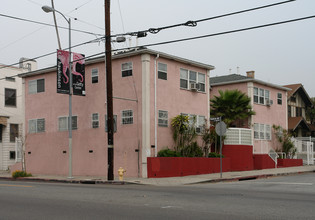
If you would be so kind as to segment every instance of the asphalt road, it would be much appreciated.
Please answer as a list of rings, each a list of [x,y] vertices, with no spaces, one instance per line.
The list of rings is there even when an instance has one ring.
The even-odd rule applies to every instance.
[[[0,219],[102,219],[287,219],[315,219],[315,173],[309,173],[300,175],[236,182],[203,184],[175,187],[164,187],[133,185],[90,185],[10,181],[0,181]]]

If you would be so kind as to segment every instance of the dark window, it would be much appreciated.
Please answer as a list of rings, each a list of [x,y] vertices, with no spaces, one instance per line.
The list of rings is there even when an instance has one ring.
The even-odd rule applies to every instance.
[[[129,63],[123,63],[122,66],[122,77],[132,76],[132,69],[133,65],[132,67],[132,62],[127,62]]]
[[[291,106],[288,106],[288,117],[292,117],[291,112]]]
[[[11,89],[5,88],[5,106],[11,106],[16,107],[16,89]]]
[[[45,92],[45,80],[43,79],[39,79],[37,80],[33,80],[29,81],[29,89],[28,87],[29,91],[29,94],[34,94],[38,93]]]
[[[15,137],[16,139],[19,135],[19,128],[18,124],[10,124],[10,142],[15,142]]]
[[[296,117],[298,117],[302,116],[302,108],[300,107],[296,107]]]
[[[158,79],[168,80],[167,79],[167,65],[162,63],[158,63]]]
[[[15,160],[16,156],[16,152],[14,151],[10,151],[10,158],[11,160]]]
[[[277,103],[280,105],[282,105],[282,93],[278,93],[277,96]]]
[[[5,79],[6,81],[15,82],[15,78],[11,77],[5,77]]]
[[[91,73],[92,77],[92,83],[98,83],[98,77],[99,73],[98,75],[98,69],[92,69],[92,75]]]
[[[290,99],[290,101],[295,103],[296,101],[296,97],[293,97],[293,95]]]

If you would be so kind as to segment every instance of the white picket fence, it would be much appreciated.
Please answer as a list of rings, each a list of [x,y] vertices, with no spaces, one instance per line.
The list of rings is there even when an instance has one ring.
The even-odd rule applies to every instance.
[[[310,141],[306,141],[308,140],[304,138],[305,139],[300,138],[298,139],[294,138],[292,139],[295,147],[296,147],[297,151],[295,157],[295,158],[299,159],[303,159],[303,163],[309,165],[313,165],[314,163],[314,142]]]

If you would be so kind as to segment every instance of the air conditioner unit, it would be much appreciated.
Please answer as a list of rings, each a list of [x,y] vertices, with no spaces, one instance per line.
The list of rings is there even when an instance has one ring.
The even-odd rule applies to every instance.
[[[190,83],[190,90],[195,91],[197,91],[199,88],[199,84],[195,83]]]
[[[266,99],[266,104],[267,106],[271,106],[273,104],[273,100],[268,99],[267,101]]]

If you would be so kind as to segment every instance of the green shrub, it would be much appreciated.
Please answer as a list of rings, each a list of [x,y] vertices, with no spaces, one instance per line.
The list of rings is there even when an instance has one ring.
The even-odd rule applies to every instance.
[[[215,152],[210,152],[208,156],[210,158],[219,158],[220,156],[220,154]],[[222,158],[224,158],[224,155],[222,155]]]
[[[167,148],[168,149],[163,149],[159,151],[157,156],[160,157],[181,157],[181,154],[180,153],[173,150],[171,150]]]
[[[197,142],[194,142],[189,145],[183,148],[181,154],[185,157],[201,157],[203,156],[203,152],[201,148],[198,146]]]
[[[24,177],[31,177],[32,175],[33,174],[29,173],[23,171],[17,170],[13,172],[12,175],[13,178]]]

